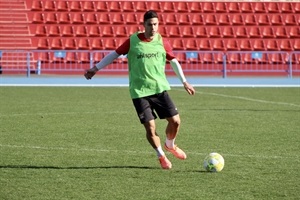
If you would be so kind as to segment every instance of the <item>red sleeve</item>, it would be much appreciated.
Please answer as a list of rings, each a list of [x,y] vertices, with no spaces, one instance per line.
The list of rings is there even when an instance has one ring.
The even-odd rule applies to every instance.
[[[130,46],[130,39],[128,38],[127,40],[116,49],[116,53],[120,55],[125,55],[129,52]]]
[[[172,48],[170,44],[169,40],[168,40],[164,38],[163,37],[163,42],[166,53],[166,58],[167,60],[171,60],[175,58],[176,58],[172,50]]]

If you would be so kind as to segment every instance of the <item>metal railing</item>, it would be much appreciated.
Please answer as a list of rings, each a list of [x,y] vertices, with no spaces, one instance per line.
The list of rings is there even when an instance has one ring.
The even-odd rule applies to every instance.
[[[300,76],[300,52],[266,51],[259,52],[247,51],[230,51],[226,52],[210,51],[174,51],[175,55],[181,64],[184,72],[193,75],[205,75],[207,74],[221,76],[225,78],[230,75],[235,75],[239,76],[244,75],[287,76],[291,78],[295,75]],[[84,70],[92,67],[111,51],[89,51],[67,50],[18,50],[2,50],[0,53],[0,73],[7,74],[26,74],[29,78],[31,73],[42,74],[71,74],[82,73]],[[127,60],[126,56],[121,56],[108,66],[101,71],[113,74],[127,73]],[[172,72],[171,66],[167,63],[166,68],[166,72]]]

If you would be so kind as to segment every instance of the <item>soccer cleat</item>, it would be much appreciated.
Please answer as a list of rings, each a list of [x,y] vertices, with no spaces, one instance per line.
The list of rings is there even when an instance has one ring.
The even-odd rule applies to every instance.
[[[160,156],[159,158],[159,162],[160,162],[162,168],[165,169],[171,169],[172,168],[172,164],[165,155],[164,156]]]
[[[173,149],[168,148],[165,143],[164,148],[171,153],[176,157],[180,159],[185,160],[187,157],[184,151],[181,149],[176,145],[175,146]]]

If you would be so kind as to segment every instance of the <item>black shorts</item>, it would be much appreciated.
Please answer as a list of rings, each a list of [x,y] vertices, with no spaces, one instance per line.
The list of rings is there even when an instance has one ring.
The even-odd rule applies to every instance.
[[[156,114],[158,115],[160,119],[164,119],[167,118],[172,117],[178,114],[177,108],[175,106],[173,102],[166,91],[165,90],[164,92],[157,94],[145,97],[133,99],[132,100],[141,123],[149,122],[149,121],[157,118]]]

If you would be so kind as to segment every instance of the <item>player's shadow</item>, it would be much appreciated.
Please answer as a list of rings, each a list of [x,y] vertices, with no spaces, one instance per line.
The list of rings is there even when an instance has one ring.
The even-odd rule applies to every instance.
[[[13,169],[53,169],[62,170],[71,169],[76,170],[76,169],[80,170],[85,169],[158,169],[158,167],[139,166],[98,166],[92,167],[94,166],[88,167],[83,166],[75,167],[67,167],[49,166],[42,166],[24,165],[2,165],[0,168]]]

